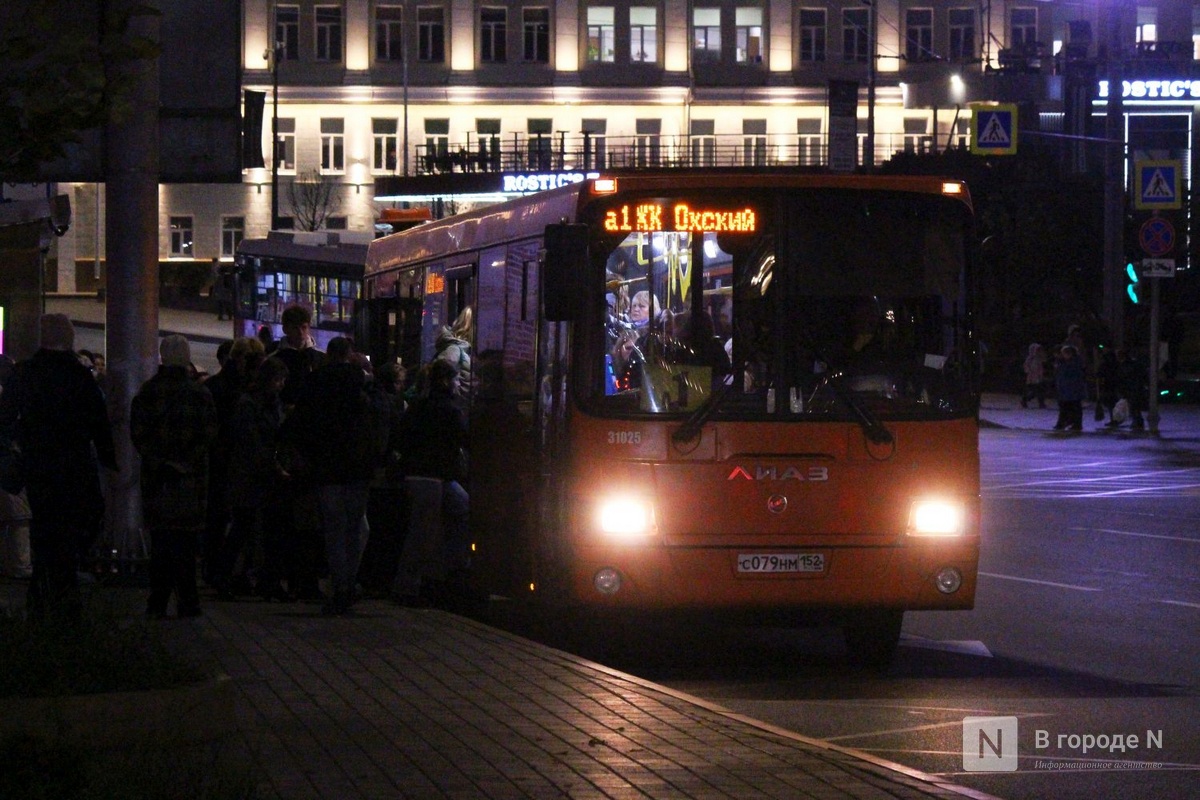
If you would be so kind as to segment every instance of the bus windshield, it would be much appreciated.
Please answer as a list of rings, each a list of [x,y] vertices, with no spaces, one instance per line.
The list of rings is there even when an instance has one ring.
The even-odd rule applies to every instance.
[[[579,373],[587,388],[579,394],[590,411],[604,415],[690,415],[702,407],[712,416],[745,419],[905,419],[972,415],[977,409],[976,357],[967,304],[967,245],[970,235],[970,209],[956,198],[906,192],[809,189],[805,190],[735,190],[692,196],[613,196],[589,207],[595,272],[603,265],[603,310],[580,327],[590,353]]]

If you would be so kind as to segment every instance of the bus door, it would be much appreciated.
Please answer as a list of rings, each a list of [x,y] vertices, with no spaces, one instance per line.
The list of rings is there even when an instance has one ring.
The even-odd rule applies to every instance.
[[[437,353],[437,342],[445,328],[452,326],[463,310],[474,303],[475,281],[475,262],[450,265],[436,264],[429,267],[425,276],[422,334],[421,364],[432,362]],[[463,386],[464,392],[469,387]]]
[[[418,297],[383,297],[357,301],[355,308],[355,337],[376,367],[386,363],[399,363],[408,369],[419,363],[422,308],[422,300]]]

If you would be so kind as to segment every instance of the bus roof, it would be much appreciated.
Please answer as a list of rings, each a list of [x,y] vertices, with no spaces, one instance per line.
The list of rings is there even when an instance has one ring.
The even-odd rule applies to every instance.
[[[237,255],[269,259],[286,262],[329,264],[334,265],[364,265],[372,235],[368,233],[341,231],[296,232],[286,231],[271,231],[266,239],[242,239],[237,248]]]
[[[366,276],[388,270],[402,264],[541,235],[548,224],[561,221],[574,222],[585,199],[591,194],[595,180],[586,180],[488,206],[376,239],[369,244],[366,260]],[[704,170],[604,175],[616,180],[618,191],[656,191],[671,192],[720,189],[787,188],[848,188],[950,195],[972,207],[968,189],[961,180],[937,176],[859,175],[807,172],[803,173],[708,169]]]

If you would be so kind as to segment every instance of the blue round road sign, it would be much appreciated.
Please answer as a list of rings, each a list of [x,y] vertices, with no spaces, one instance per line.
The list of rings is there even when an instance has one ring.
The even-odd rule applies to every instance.
[[[1159,217],[1153,217],[1142,224],[1139,233],[1139,245],[1146,254],[1152,257],[1163,256],[1171,251],[1175,243],[1175,231],[1169,220]]]

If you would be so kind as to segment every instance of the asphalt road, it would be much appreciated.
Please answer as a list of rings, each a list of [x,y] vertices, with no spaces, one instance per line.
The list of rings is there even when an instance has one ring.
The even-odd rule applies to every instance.
[[[650,629],[640,622],[623,631],[587,627],[524,629],[523,633],[790,730],[857,749],[1012,800],[1104,800],[1120,798],[1183,798],[1200,796],[1200,450],[1200,442],[1092,434],[1063,436],[1035,430],[985,430],[982,434],[984,522],[980,580],[975,611],[908,613],[896,663],[882,675],[850,671],[838,630],[727,626],[697,623]],[[967,771],[963,756],[964,717],[1017,717],[1016,770],[1001,772]]]

